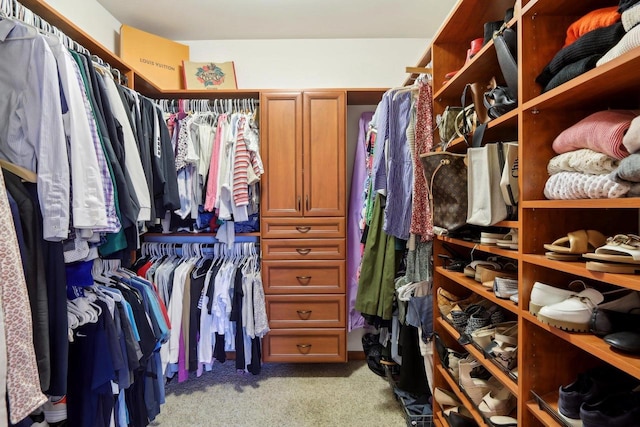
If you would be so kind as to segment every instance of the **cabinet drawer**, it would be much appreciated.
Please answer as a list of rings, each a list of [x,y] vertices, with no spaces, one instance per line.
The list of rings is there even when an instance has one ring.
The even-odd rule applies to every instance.
[[[296,238],[300,239],[321,238],[345,238],[345,217],[339,217],[333,218],[330,217],[326,218],[263,218],[261,228],[263,239],[280,238]]]
[[[262,261],[263,284],[266,294],[289,294],[294,293],[298,294],[321,293],[344,293],[346,288],[345,261]]]
[[[272,329],[281,328],[332,328],[345,327],[345,295],[271,295],[266,297],[266,308],[270,326]]]
[[[268,260],[286,260],[327,259],[345,259],[345,239],[308,239],[304,240],[296,239],[264,239],[262,243],[263,259]]]
[[[291,362],[304,363],[327,362],[347,362],[346,341],[346,334],[344,329],[273,329],[263,339],[263,357],[265,362]]]

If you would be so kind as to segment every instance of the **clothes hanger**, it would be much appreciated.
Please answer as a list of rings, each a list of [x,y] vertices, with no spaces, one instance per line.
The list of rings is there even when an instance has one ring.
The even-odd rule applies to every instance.
[[[24,181],[32,183],[37,183],[37,174],[34,172],[27,169],[23,167],[12,163],[4,159],[0,159],[0,167],[10,172],[11,172],[19,177]]]

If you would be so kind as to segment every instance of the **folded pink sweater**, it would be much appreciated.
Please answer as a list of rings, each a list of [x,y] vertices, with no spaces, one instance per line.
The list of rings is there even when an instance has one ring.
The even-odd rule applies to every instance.
[[[561,132],[554,141],[552,147],[555,152],[559,154],[583,148],[588,148],[598,152],[606,154],[616,159],[621,159],[627,157],[629,153],[623,144],[623,138],[637,112],[629,110],[605,110],[593,114],[583,119],[577,123]]]

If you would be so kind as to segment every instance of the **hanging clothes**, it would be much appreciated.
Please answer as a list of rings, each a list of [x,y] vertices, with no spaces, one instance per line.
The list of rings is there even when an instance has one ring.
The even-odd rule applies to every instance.
[[[370,123],[373,116],[373,112],[364,112],[359,119],[359,132],[355,154],[351,184],[348,214],[347,237],[348,246],[347,263],[347,293],[349,320],[348,324],[349,330],[356,329],[364,326],[364,320],[360,314],[355,311],[355,301],[357,295],[359,268],[362,257],[362,237],[361,222],[363,218],[364,194],[363,189],[367,174],[366,168],[367,138]]]

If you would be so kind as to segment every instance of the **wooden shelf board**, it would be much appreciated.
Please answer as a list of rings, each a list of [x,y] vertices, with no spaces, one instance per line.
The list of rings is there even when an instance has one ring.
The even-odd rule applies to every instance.
[[[442,267],[436,267],[436,271],[440,274],[450,279],[488,300],[510,312],[517,314],[518,312],[518,306],[508,299],[503,299],[497,298],[491,288],[487,288],[483,286],[475,280],[465,276],[463,273],[455,272],[447,270]]]
[[[522,201],[521,204],[522,208],[549,208],[547,209],[586,208],[600,209],[607,208],[623,208],[636,209],[640,208],[640,198],[619,198],[615,199],[592,199],[570,200],[530,200]]]
[[[514,259],[518,259],[518,251],[505,249],[495,246],[489,246],[463,240],[453,238],[445,236],[437,236],[438,239],[445,242],[473,249],[479,251]]]
[[[556,422],[554,418],[545,411],[539,407],[536,401],[528,401],[526,404],[527,409],[544,425],[550,427],[563,427]]]
[[[434,94],[434,99],[440,102],[444,100],[455,101],[455,105],[460,105],[461,96],[466,83],[488,81],[492,75],[501,75],[499,66],[497,60],[495,48],[493,41],[490,41],[466,64],[445,84]]]
[[[581,75],[557,87],[526,102],[521,106],[522,110],[536,112],[549,109],[585,108],[593,106],[593,100],[603,100],[609,102],[614,98],[628,99],[629,93],[637,91],[639,85],[637,77],[637,71],[640,67],[640,49],[635,49]]]
[[[455,394],[463,405],[469,410],[473,417],[476,422],[480,426],[487,426],[482,416],[477,409],[475,405],[466,395],[461,389],[459,385],[444,368],[439,364],[436,369],[438,369],[449,385],[450,388]]]
[[[640,378],[640,355],[625,354],[613,351],[602,339],[592,334],[586,333],[570,333],[541,322],[534,316],[528,312],[522,310],[522,318],[528,321],[570,343],[590,354],[604,361],[637,378]]]
[[[484,354],[471,344],[462,346],[477,360],[498,380],[509,389],[509,390],[517,399],[518,393],[518,385],[506,374],[497,366],[492,361],[487,359]],[[461,336],[451,325],[441,318],[438,318],[437,321],[447,332],[457,340]]]
[[[516,109],[488,122],[485,137],[485,141],[492,140],[492,136],[497,136],[493,134],[497,134],[499,140],[503,140],[510,137],[506,135],[511,133],[507,130],[500,132],[504,129],[510,129],[515,136],[514,139],[517,138],[517,134],[516,130],[518,126],[518,110]],[[446,151],[460,153],[465,152],[468,147],[466,142],[463,137],[458,137],[449,144]],[[493,226],[503,226],[497,224]]]
[[[443,417],[442,413],[439,410],[438,412],[434,414],[434,422],[436,426],[437,427],[448,427],[449,424],[447,422]]]
[[[522,9],[522,15],[525,17],[529,17],[535,15],[568,15],[566,11],[568,10],[572,11],[569,15],[581,16],[593,10],[603,7],[612,6],[611,1],[607,0],[592,0],[580,2],[576,2],[572,0],[542,1],[538,0],[530,0]]]
[[[419,60],[416,66],[419,67],[426,67],[431,61],[431,45],[429,45]],[[418,78],[419,74],[417,73],[413,73],[408,76],[402,86],[408,86],[412,84]]]
[[[468,43],[472,40],[478,38],[483,37],[483,28],[482,23],[490,21],[503,20],[507,9],[514,6],[514,0],[497,0],[489,2],[478,0],[467,0],[465,1],[459,1],[449,15],[445,20],[443,25],[433,39],[435,43]]]
[[[347,105],[377,105],[380,100],[381,100],[383,95],[388,89],[384,88],[355,88],[351,89],[347,89]]]
[[[560,271],[577,276],[614,285],[620,286],[635,290],[640,291],[640,275],[620,274],[604,273],[587,270],[585,262],[571,262],[550,260],[543,255],[527,254],[523,254],[521,259],[525,262],[541,266],[547,268]]]

